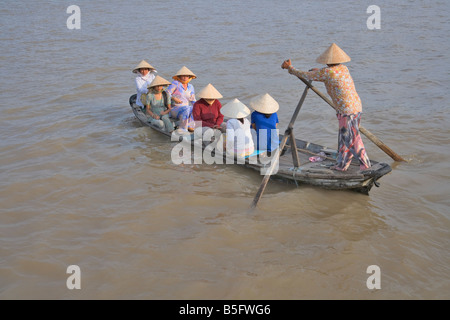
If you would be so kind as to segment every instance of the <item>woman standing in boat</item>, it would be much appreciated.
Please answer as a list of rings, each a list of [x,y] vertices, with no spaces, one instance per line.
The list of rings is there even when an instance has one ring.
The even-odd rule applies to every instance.
[[[354,155],[358,158],[361,170],[369,169],[371,165],[359,132],[359,127],[362,110],[362,106],[361,101],[355,89],[354,83],[347,67],[342,64],[351,60],[349,56],[340,48],[334,42],[323,54],[318,57],[316,61],[327,66],[321,69],[313,69],[308,72],[298,70],[293,67],[290,59],[283,62],[281,67],[288,70],[289,73],[306,79],[310,81],[320,81],[324,83],[328,93],[332,99],[337,111],[337,116],[339,123],[337,164],[332,169],[343,171],[347,170]]]
[[[194,130],[194,124],[192,114],[193,105],[196,101],[195,96],[195,91],[193,85],[188,82],[196,78],[196,75],[186,67],[184,66],[171,78],[175,79],[166,91],[172,95],[172,99],[175,103],[172,107],[171,116],[179,120],[179,128],[184,133]]]
[[[161,129],[165,130],[170,133],[174,130],[173,124],[169,118],[169,114],[171,110],[171,97],[169,93],[163,90],[170,84],[170,82],[157,75],[148,88],[149,90],[146,100],[144,104],[146,113],[149,117],[148,122],[156,126]]]
[[[196,128],[201,126],[203,129],[203,131],[209,128],[213,129],[217,129],[225,133],[225,126],[223,122],[224,117],[220,110],[222,106],[219,100],[223,97],[220,93],[212,84],[209,84],[201,90],[196,96],[200,99],[195,102],[193,109],[193,116],[195,123]]]
[[[135,80],[137,90],[137,94],[136,103],[139,107],[143,108],[144,107],[143,103],[146,99],[146,95],[148,92],[148,87],[155,78],[157,72],[155,68],[150,65],[149,63],[144,60],[142,60],[133,70],[132,72],[138,74]]]

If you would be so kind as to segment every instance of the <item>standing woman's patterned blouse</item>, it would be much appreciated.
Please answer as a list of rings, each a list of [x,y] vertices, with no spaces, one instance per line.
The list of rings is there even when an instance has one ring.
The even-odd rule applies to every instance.
[[[342,64],[337,65],[307,72],[300,71],[292,67],[292,66],[288,68],[289,73],[297,76],[301,76],[310,81],[317,81],[324,82],[326,89],[339,113],[348,115],[349,114],[355,114],[363,111],[361,101],[356,91],[353,80],[347,67]]]

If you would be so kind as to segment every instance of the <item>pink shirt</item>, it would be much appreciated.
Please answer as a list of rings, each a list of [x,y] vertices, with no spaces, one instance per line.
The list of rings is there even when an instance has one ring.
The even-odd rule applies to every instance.
[[[338,112],[342,114],[354,114],[362,112],[362,106],[360,98],[356,91],[353,80],[347,67],[343,63],[335,66],[327,67],[313,71],[305,72],[296,69],[291,66],[288,70],[291,74],[302,77],[310,81],[319,81],[324,83],[328,93],[337,109]]]

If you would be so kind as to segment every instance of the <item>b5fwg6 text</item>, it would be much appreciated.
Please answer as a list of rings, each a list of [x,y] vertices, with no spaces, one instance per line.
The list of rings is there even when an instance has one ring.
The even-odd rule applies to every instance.
[[[224,305],[223,308],[223,314],[226,315],[248,315],[253,314],[262,315],[266,315],[270,314],[270,305],[244,305],[238,304],[240,305]]]

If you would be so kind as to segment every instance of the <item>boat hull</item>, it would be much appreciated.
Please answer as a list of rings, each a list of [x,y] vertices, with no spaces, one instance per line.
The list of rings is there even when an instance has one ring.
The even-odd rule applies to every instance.
[[[293,163],[292,147],[288,147],[282,154],[279,159],[278,170],[271,178],[293,183],[297,185],[304,184],[332,190],[347,190],[359,192],[368,195],[373,186],[379,186],[378,180],[385,175],[393,171],[388,164],[372,161],[372,166],[369,170],[359,171],[359,164],[355,158],[352,162],[348,170],[344,172],[329,169],[330,165],[334,164],[337,154],[336,150],[316,144],[298,139],[295,142],[300,163],[300,167],[294,167]],[[266,160],[270,159],[263,153],[250,158],[246,158],[244,163],[240,163],[234,158],[236,164],[261,172],[268,167],[271,163]],[[147,121],[147,117],[142,111],[140,107],[135,104],[136,95],[131,95],[129,102],[135,116],[143,126],[147,126],[164,135],[171,137],[170,133],[152,125]],[[312,162],[308,159],[313,155],[318,155],[321,151],[326,154],[326,159],[321,162]],[[226,155],[223,155],[224,159],[224,163],[230,163]],[[192,136],[189,141],[195,142]],[[284,137],[280,134],[280,141]],[[172,141],[179,139],[172,137]],[[290,140],[287,145],[291,145]],[[184,139],[181,136],[177,138]],[[206,144],[201,147],[205,148]]]

